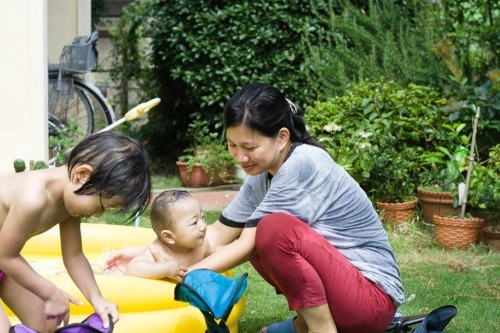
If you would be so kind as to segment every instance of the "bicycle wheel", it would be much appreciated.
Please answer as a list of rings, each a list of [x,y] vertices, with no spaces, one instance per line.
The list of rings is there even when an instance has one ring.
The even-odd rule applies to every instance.
[[[49,79],[49,136],[58,136],[61,130],[68,128],[69,123],[72,119],[77,125],[76,133],[72,133],[73,139],[77,142],[83,138],[102,129],[116,121],[112,107],[96,86],[79,78],[74,77],[66,78],[58,82],[57,76],[51,75]],[[59,149],[59,147],[48,146],[50,150]],[[51,157],[56,153],[50,153]]]

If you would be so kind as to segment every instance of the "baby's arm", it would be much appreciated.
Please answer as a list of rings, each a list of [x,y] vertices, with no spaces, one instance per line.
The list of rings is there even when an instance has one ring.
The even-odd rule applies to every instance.
[[[110,272],[118,272],[123,273],[126,267],[132,259],[139,255],[143,252],[144,247],[138,246],[136,247],[125,247],[115,251],[111,253],[107,259],[105,265],[105,271]]]
[[[110,302],[103,298],[95,279],[94,274],[90,265],[82,250],[82,243],[79,219],[72,218],[60,224],[61,242],[62,253],[64,264],[70,276],[85,297],[92,305],[95,311],[102,319],[104,327],[109,327],[109,314],[115,323],[118,319],[118,308],[116,304]]]
[[[149,246],[149,251],[133,258],[126,267],[124,274],[146,278],[158,279],[165,278],[172,278],[180,281],[187,271],[187,268],[180,265],[176,260],[172,259],[171,260],[164,258],[160,252],[152,245]]]

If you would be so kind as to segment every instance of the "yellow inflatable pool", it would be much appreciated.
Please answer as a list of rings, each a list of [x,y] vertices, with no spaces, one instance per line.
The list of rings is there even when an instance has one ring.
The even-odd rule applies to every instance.
[[[105,257],[112,251],[125,246],[132,246],[148,244],[154,239],[155,235],[151,229],[125,226],[98,224],[81,224],[84,252],[93,266],[97,282],[104,296],[118,305],[120,310],[120,320],[115,326],[115,333],[136,333],[140,332],[157,333],[204,333],[206,329],[204,318],[200,311],[186,303],[173,300],[175,283],[166,281],[100,273]],[[47,232],[31,239],[23,249],[22,254],[43,276],[52,281],[59,287],[86,303],[82,306],[71,305],[70,322],[80,322],[92,313],[93,309],[83,296],[63,269],[61,257],[58,226]],[[245,306],[245,301],[243,296],[233,309],[228,321],[228,325],[231,333],[238,333],[238,328],[237,320],[241,315]],[[12,324],[20,323],[18,319],[7,309],[8,314]]]

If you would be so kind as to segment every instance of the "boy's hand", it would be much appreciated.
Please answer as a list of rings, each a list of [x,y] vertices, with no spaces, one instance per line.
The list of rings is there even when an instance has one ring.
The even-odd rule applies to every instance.
[[[70,302],[77,305],[82,305],[83,302],[75,298],[62,290],[57,288],[55,292],[45,302],[44,308],[44,312],[46,316],[46,319],[50,321],[55,320],[55,327],[59,326],[62,322],[66,326],[69,322],[69,304]]]
[[[94,311],[99,315],[103,323],[103,328],[109,328],[109,320],[110,320],[109,316],[111,316],[114,324],[119,320],[118,307],[116,304],[112,303],[101,297],[100,297],[95,300],[93,300],[92,305],[94,307]]]

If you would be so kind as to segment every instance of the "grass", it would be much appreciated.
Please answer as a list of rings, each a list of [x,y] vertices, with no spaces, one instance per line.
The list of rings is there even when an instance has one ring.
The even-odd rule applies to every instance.
[[[180,177],[176,175],[153,175],[152,178],[153,189],[159,189],[176,188],[183,187],[183,185]]]
[[[435,243],[432,230],[415,223],[403,223],[394,227],[386,226],[390,241],[394,249],[401,272],[407,300],[399,309],[408,315],[426,313],[440,306],[451,304],[457,306],[458,314],[446,328],[446,333],[489,332],[500,332],[500,254],[483,245],[474,246],[465,251],[440,249]],[[284,297],[275,293],[274,289],[258,275],[248,262],[234,269],[234,275],[238,276],[245,272],[249,274],[246,298],[247,305],[239,321],[240,333],[255,333],[272,322],[285,320],[295,314],[288,310],[288,306]],[[107,214],[98,219],[91,218],[86,222],[122,224],[125,217]],[[220,211],[205,212],[208,221],[214,222],[219,217]],[[140,226],[150,227],[148,210],[140,219]]]

